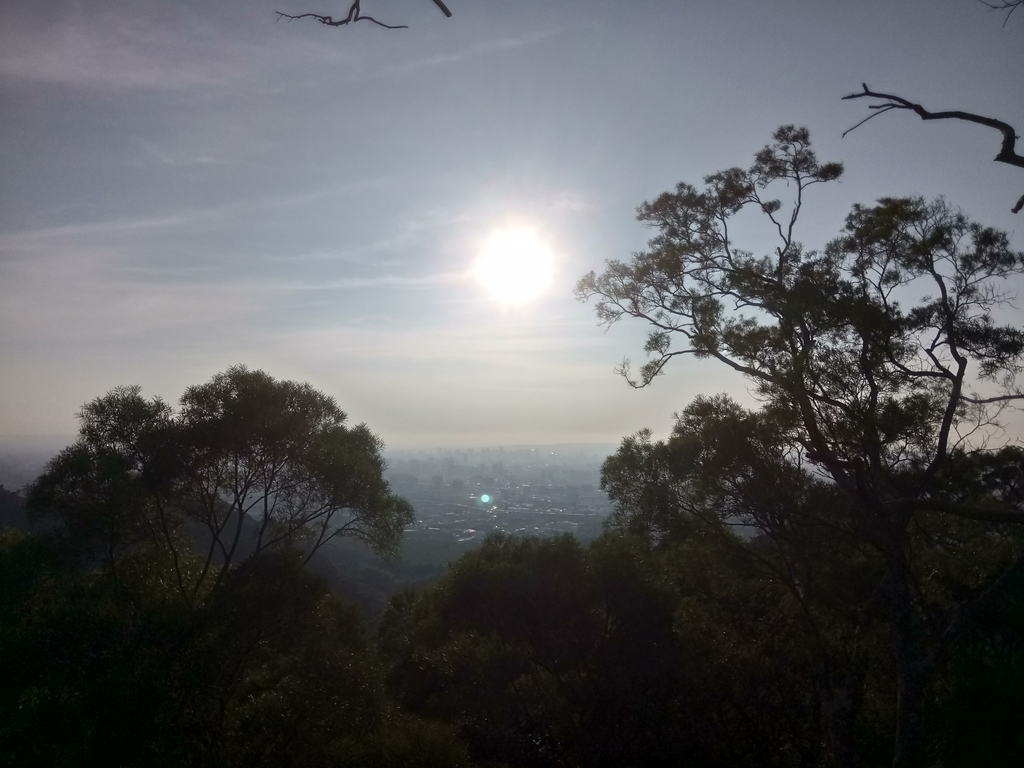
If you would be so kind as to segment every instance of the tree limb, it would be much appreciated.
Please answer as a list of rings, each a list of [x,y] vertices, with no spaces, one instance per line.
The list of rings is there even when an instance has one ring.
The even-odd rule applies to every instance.
[[[361,14],[360,0],[353,0],[346,17],[337,20],[329,15],[323,15],[309,12],[295,15],[279,12],[275,12],[279,20],[283,18],[289,21],[308,17],[328,26],[338,27],[361,21],[368,21],[387,29],[407,29],[408,25],[392,25],[386,24],[373,17]],[[442,0],[432,0],[435,4],[448,18],[452,18],[452,13]]]
[[[862,91],[844,96],[843,100],[866,98],[883,99],[883,103],[870,105],[868,109],[877,110],[843,133],[843,137],[879,114],[896,109],[913,111],[923,120],[953,119],[976,123],[999,131],[1003,135],[999,153],[992,159],[1024,169],[1024,157],[1016,152],[1016,141],[1018,137],[1013,126],[1000,120],[958,110],[935,112],[928,111],[920,105],[899,96],[870,90],[866,83],[862,83]],[[1022,196],[1011,211],[1016,214],[1024,208],[1024,196]]]
[[[1015,10],[1024,5],[1024,0],[1000,0],[997,2],[991,2],[988,0],[980,0],[980,2],[991,10],[998,11],[1006,11],[1002,26],[1005,27],[1010,17]]]
[[[337,27],[360,21],[369,21],[382,27],[389,29],[403,29],[408,28],[407,25],[389,25],[379,21],[372,17],[359,14],[358,2],[355,2],[350,10],[349,16],[343,19],[336,20],[331,16],[312,13],[307,13],[296,15],[291,15],[280,12],[276,12],[278,17],[287,19],[289,21],[309,17],[313,18],[325,25]],[[355,13],[351,13],[354,9]]]

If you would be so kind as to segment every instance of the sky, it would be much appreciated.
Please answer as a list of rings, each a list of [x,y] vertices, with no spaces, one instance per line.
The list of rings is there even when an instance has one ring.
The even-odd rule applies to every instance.
[[[1021,169],[991,162],[999,145],[995,131],[950,121],[924,123],[908,113],[887,114],[841,137],[867,113],[865,101],[841,101],[864,82],[939,109],[960,109],[998,117],[1024,130],[1024,16],[1004,21],[975,0],[720,0],[709,2],[570,0],[446,0],[454,15],[446,19],[430,0],[363,0],[363,13],[410,28],[390,31],[365,22],[341,28],[278,20],[275,11],[346,15],[345,0],[106,0],[40,0],[6,4],[0,19],[0,438],[72,435],[80,406],[118,385],[132,384],[174,403],[185,388],[237,363],[312,384],[335,398],[353,422],[366,422],[392,448],[611,442],[647,426],[664,435],[674,414],[701,392],[747,397],[744,383],[710,362],[682,360],[647,389],[634,391],[612,371],[625,356],[642,363],[643,323],[625,321],[605,331],[572,291],[581,275],[643,248],[652,233],[635,220],[636,206],[677,184],[749,161],[782,123],[808,126],[820,160],[845,163],[843,182],[812,189],[797,236],[817,249],[838,234],[851,205],[899,195],[943,196],[980,222],[1013,232],[1024,226],[1009,210],[1024,190]],[[515,225],[530,228],[554,255],[553,277],[543,295],[517,306],[503,305],[474,278],[473,263],[493,232]],[[770,247],[764,233],[751,229],[743,246],[755,251]]]

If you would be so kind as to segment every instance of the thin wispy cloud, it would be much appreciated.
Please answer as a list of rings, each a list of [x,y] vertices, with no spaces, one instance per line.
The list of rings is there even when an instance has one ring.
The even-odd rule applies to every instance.
[[[557,34],[558,30],[551,29],[541,31],[521,37],[504,37],[478,44],[456,52],[424,58],[393,65],[387,67],[385,71],[395,74],[409,74],[417,71],[455,63],[482,56],[532,45],[547,39]]]
[[[366,61],[366,49],[373,42],[357,39],[344,46],[336,46],[336,38],[311,37],[275,24],[273,5],[251,3],[244,0],[223,0],[218,3],[168,3],[163,0],[109,0],[101,4],[68,1],[5,7],[0,24],[0,74],[12,82],[43,83],[108,91],[148,91],[158,93],[248,92],[267,95],[316,86],[324,67],[334,70],[329,76],[350,81],[379,75],[381,69]],[[282,80],[282,74],[292,75],[292,81]]]
[[[58,241],[93,236],[108,236],[150,230],[193,227],[200,224],[218,222],[256,212],[296,207],[337,196],[342,197],[380,187],[390,182],[386,176],[373,179],[337,184],[329,187],[288,194],[270,195],[238,200],[210,207],[178,210],[161,215],[114,219],[33,229],[0,234],[0,261],[5,253],[46,248]]]
[[[549,318],[511,321],[482,310],[471,319],[426,319],[417,326],[416,333],[395,333],[393,328],[362,324],[347,324],[324,328],[307,328],[291,330],[288,334],[273,334],[277,341],[309,359],[337,356],[342,349],[349,359],[374,358],[437,365],[456,363],[484,366],[499,366],[504,370],[522,369],[530,359],[543,358],[548,363],[558,359],[559,364],[572,365],[565,349],[576,346],[595,347],[603,345],[599,334],[580,342],[577,321]]]
[[[272,167],[266,163],[255,163],[252,159],[252,147],[248,146],[244,148],[230,147],[231,152],[219,147],[215,150],[208,147],[169,146],[139,137],[135,140],[140,150],[138,160],[134,162],[141,167],[154,162],[158,165],[174,169],[183,169],[237,165],[243,162],[250,166],[267,168]]]
[[[370,288],[401,287],[434,287],[452,285],[469,282],[470,276],[464,272],[450,272],[444,273],[421,275],[395,275],[391,274],[375,275],[371,277],[358,277],[337,279],[324,282],[315,282],[294,284],[290,287],[297,290],[319,291],[342,290],[352,290]]]
[[[171,90],[201,86],[223,86],[245,75],[245,57],[237,46],[213,46],[214,33],[204,21],[185,8],[143,2],[127,7],[117,3],[98,10],[71,3],[53,11],[7,9],[20,23],[15,25],[12,20],[0,27],[0,73],[9,78],[109,88],[141,88]]]
[[[584,194],[578,192],[562,191],[550,205],[550,210],[554,212],[567,212],[576,214],[581,213],[590,213],[597,210],[597,206],[588,200]]]

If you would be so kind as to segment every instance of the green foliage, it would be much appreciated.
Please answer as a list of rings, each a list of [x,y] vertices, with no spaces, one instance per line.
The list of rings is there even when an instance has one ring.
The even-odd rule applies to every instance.
[[[471,765],[465,746],[457,738],[452,728],[444,724],[407,716],[394,716],[376,732],[365,739],[337,741],[331,744],[327,756],[330,765],[340,768],[436,768],[460,768]]]
[[[103,758],[130,765],[125,755],[148,756],[156,766],[164,763],[149,747],[153,732],[160,729],[166,708],[160,692],[166,685],[169,657],[180,635],[173,620],[165,621],[139,600],[145,589],[126,589],[109,578],[102,578],[82,570],[66,547],[31,536],[9,537],[0,552],[3,615],[0,619],[0,657],[4,666],[0,718],[0,762],[9,765],[76,765]],[[164,618],[172,619],[173,609],[157,598],[157,604],[170,611]],[[147,636],[151,641],[142,648],[136,639]]]
[[[367,541],[379,552],[393,552],[412,513],[408,503],[392,494],[384,478],[379,440],[364,426],[349,428],[335,401],[304,384],[280,381],[238,366],[185,393],[177,412],[157,399],[145,400],[137,387],[118,388],[82,408],[79,441],[58,455],[29,490],[29,511],[48,523],[42,536],[3,533],[0,546],[0,764],[11,765],[381,766],[454,766],[466,764],[465,749],[445,725],[420,721],[396,711],[384,693],[381,661],[366,643],[359,611],[332,595],[325,582],[303,570],[311,554],[335,535]]]
[[[935,762],[944,766],[976,766],[980,768],[996,768],[1016,763],[1024,752],[1024,606],[1019,605],[987,618],[974,636],[959,649],[940,678],[937,706],[929,713],[931,730],[937,735],[931,756]]]
[[[0,701],[0,765],[82,765],[199,766],[464,765],[464,750],[446,727],[417,721],[395,712],[384,695],[380,663],[364,639],[361,620],[354,608],[331,595],[325,583],[302,570],[302,553],[289,549],[254,556],[226,576],[221,586],[203,605],[190,607],[162,593],[159,583],[143,578],[143,570],[119,572],[117,580],[107,571],[84,570],[65,556],[64,544],[18,534],[5,534],[0,543]],[[412,744],[422,740],[423,753],[414,756]]]
[[[637,540],[607,536],[585,549],[569,536],[547,540],[491,536],[480,549],[461,558],[438,585],[420,594],[397,596],[381,621],[378,643],[393,665],[389,680],[400,701],[413,712],[457,725],[476,759],[518,765],[623,766],[638,765],[806,765],[819,753],[814,741],[815,701],[793,683],[804,672],[798,654],[787,657],[784,664],[765,666],[758,652],[742,660],[720,644],[722,626],[700,619],[694,624],[684,613],[670,561]],[[777,633],[764,638],[766,644],[787,643]]]

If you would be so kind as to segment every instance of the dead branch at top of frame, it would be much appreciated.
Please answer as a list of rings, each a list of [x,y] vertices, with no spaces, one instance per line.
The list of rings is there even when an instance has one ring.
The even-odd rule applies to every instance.
[[[395,25],[387,24],[371,16],[361,14],[361,0],[353,0],[346,17],[337,19],[329,15],[323,15],[310,12],[295,15],[282,12],[276,12],[278,19],[284,19],[288,21],[305,18],[311,18],[326,26],[340,27],[361,21],[367,21],[387,29],[407,29],[408,25]],[[433,0],[434,4],[443,12],[446,17],[451,18],[453,14],[442,0]]]
[[[918,104],[896,95],[872,91],[866,83],[862,83],[862,91],[850,94],[841,98],[845,100],[864,98],[878,99],[878,103],[870,104],[869,109],[874,111],[843,133],[843,137],[870,120],[880,115],[893,110],[910,110],[924,120],[954,119],[979,124],[999,131],[1003,135],[999,153],[992,159],[1024,169],[1024,157],[1016,153],[1016,141],[1019,137],[1011,125],[1000,120],[960,110],[932,112]],[[1015,214],[1024,208],[1024,195],[1011,210]]]

